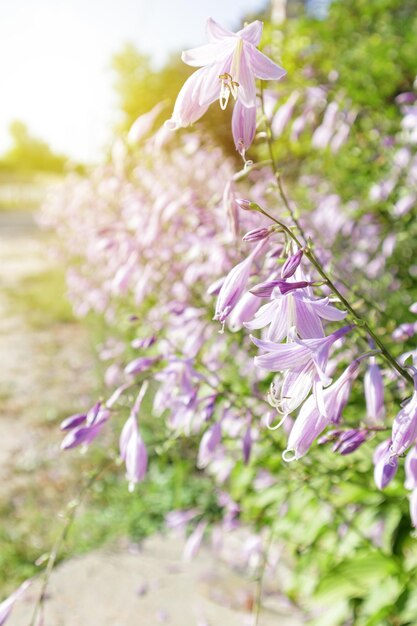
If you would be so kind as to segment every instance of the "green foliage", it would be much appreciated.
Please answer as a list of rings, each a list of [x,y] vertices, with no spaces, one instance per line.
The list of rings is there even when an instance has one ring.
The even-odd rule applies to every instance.
[[[0,161],[0,171],[8,171],[24,173],[33,172],[44,172],[63,173],[65,166],[67,160],[65,156],[54,153],[46,142],[32,135],[27,127],[23,122],[16,120],[10,124],[9,130],[12,140],[12,146],[4,155]]]

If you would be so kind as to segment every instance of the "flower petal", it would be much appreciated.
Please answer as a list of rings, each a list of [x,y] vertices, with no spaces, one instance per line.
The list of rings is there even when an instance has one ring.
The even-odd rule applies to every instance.
[[[213,18],[209,17],[206,23],[206,33],[208,38],[211,43],[213,43],[226,38],[231,37],[236,37],[236,34],[226,29],[216,22]]]
[[[249,43],[253,44],[254,46],[258,45],[261,39],[263,28],[263,22],[257,20],[247,25],[242,29],[236,33],[240,37]]]
[[[241,56],[240,63],[238,80],[239,84],[238,93],[238,97],[244,106],[249,107],[256,107],[256,99],[255,76],[246,55],[246,46],[244,46]]]
[[[248,54],[253,72],[256,77],[266,80],[279,80],[288,73],[281,67],[275,63],[265,55],[255,48],[254,46],[248,45],[246,48],[246,53]]]
[[[227,39],[197,47],[189,50],[183,51],[181,57],[183,62],[194,67],[200,67],[210,65],[214,63],[219,62],[228,57],[232,53],[236,43],[236,39]]]

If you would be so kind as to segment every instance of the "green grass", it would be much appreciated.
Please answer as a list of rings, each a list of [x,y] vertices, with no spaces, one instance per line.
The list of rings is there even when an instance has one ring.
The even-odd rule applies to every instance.
[[[55,324],[73,323],[75,319],[71,306],[65,294],[66,288],[64,270],[54,268],[43,272],[28,276],[20,280],[16,287],[4,289],[10,304],[10,310],[22,315],[32,328],[39,329],[46,329]]]

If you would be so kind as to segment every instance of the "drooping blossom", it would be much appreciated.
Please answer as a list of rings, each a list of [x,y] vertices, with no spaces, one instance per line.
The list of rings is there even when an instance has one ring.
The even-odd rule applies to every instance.
[[[193,559],[197,554],[201,546],[204,535],[207,525],[207,521],[200,521],[195,529],[189,537],[184,548],[183,554],[183,558],[185,561],[189,561]]]
[[[364,388],[367,412],[367,416],[370,420],[375,421],[381,420],[384,416],[385,412],[384,399],[384,385],[380,369],[376,362],[374,357],[371,357],[369,365],[364,378]]]
[[[148,385],[144,383],[141,388],[131,412],[131,413],[122,430],[119,444],[121,457],[125,463],[126,469],[126,477],[129,483],[129,490],[133,491],[135,484],[142,481],[146,473],[148,460],[146,447],[140,434],[137,422],[137,415]]]
[[[87,446],[91,444],[101,432],[110,415],[110,411],[107,406],[103,406],[101,402],[97,402],[86,414],[76,414],[63,421],[60,428],[68,432],[61,443],[61,450],[71,449],[80,445]]]
[[[186,126],[198,120],[206,111],[209,105],[218,99],[222,109],[226,109],[230,94],[247,108],[256,107],[255,77],[265,80],[278,80],[287,73],[257,49],[262,34],[263,24],[259,21],[252,22],[236,33],[231,32],[209,18],[206,27],[209,44],[182,52],[182,60],[191,67],[201,67],[190,76],[184,84],[178,96],[171,119],[166,124],[172,129]]]
[[[410,496],[410,515],[413,527],[417,529],[417,490],[415,487],[412,492]]]
[[[222,436],[222,428],[220,422],[215,422],[204,434],[200,442],[197,465],[199,468],[203,468],[207,466],[213,457],[217,447],[220,444]]]
[[[411,398],[398,413],[394,420],[392,430],[392,437],[391,454],[398,456],[404,453],[413,443],[416,439],[417,435],[417,374],[414,377],[414,391]]]
[[[392,442],[390,438],[377,446],[374,452],[373,458],[374,466],[374,477],[375,483],[380,490],[384,489],[394,477],[398,468],[398,458],[391,455],[391,448]]]
[[[261,368],[272,372],[276,372],[286,370],[295,370],[302,366],[311,364],[313,368],[317,370],[320,377],[324,374],[331,346],[351,330],[352,326],[348,325],[339,329],[326,337],[321,337],[301,340],[297,340],[287,343],[279,343],[267,340],[261,340],[251,335],[252,342],[260,349],[265,351],[265,354],[255,357],[255,365]]]
[[[279,289],[271,291],[271,301],[259,308],[253,319],[244,324],[251,331],[269,326],[266,336],[267,340],[279,342],[288,336],[291,328],[295,327],[299,335],[304,339],[324,336],[322,320],[333,321],[340,321],[346,317],[346,312],[338,309],[330,304],[329,298],[317,299],[302,289],[289,290],[283,294]]]
[[[242,104],[240,100],[237,100],[233,111],[232,120],[232,133],[236,149],[245,161],[246,152],[250,147],[256,134],[256,106],[247,107]]]
[[[253,263],[264,250],[266,244],[266,240],[261,240],[250,254],[241,262],[232,269],[224,280],[217,299],[215,314],[213,319],[218,320],[223,323],[236,305],[243,294],[246,288],[252,269]]]
[[[281,269],[281,278],[285,280],[293,276],[300,264],[304,253],[303,249],[299,249],[298,251],[288,257],[285,262]]]
[[[333,451],[338,453],[342,455],[347,455],[352,453],[358,449],[367,439],[368,435],[366,430],[351,429],[342,432],[338,437],[333,447]]]
[[[0,626],[4,625],[8,619],[12,611],[14,605],[17,600],[21,597],[31,584],[31,580],[26,580],[21,584],[19,588],[15,591],[6,599],[0,603]]]
[[[409,451],[406,457],[404,465],[406,479],[404,485],[406,489],[412,490],[417,488],[417,447],[415,444]]]
[[[148,460],[146,447],[140,435],[137,423],[136,416],[130,415],[123,428],[120,439],[120,456],[125,461],[126,469],[126,477],[129,483],[129,490],[133,491],[135,484],[142,481],[146,473]]]
[[[356,359],[352,364],[350,364],[336,381],[325,389],[321,390],[320,387],[316,387],[316,393],[308,398],[301,409],[290,432],[286,449],[283,456],[284,460],[295,460],[304,456],[314,441],[330,423],[338,423],[348,400],[352,384],[358,373],[359,363]],[[317,392],[319,388],[321,393]]]

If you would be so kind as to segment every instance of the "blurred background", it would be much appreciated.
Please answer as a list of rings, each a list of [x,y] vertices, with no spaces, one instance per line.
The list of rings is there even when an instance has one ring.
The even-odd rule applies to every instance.
[[[277,160],[284,169],[292,196],[311,209],[320,206],[325,225],[345,209],[354,219],[377,220],[381,242],[393,234],[401,244],[394,249],[387,241],[382,266],[372,262],[380,250],[353,250],[345,271],[357,273],[359,286],[376,302],[383,302],[385,292],[393,286],[390,300],[384,304],[387,336],[407,320],[407,306],[416,298],[416,175],[415,159],[387,191],[385,183],[395,168],[394,152],[405,145],[415,154],[417,114],[405,109],[401,94],[413,92],[417,68],[417,0],[199,0],[14,0],[0,5],[0,359],[2,363],[0,385],[0,599],[39,569],[56,535],[60,512],[77,489],[79,476],[102,464],[106,451],[98,447],[85,456],[60,455],[58,423],[102,394],[105,369],[101,356],[109,322],[94,313],[79,321],[67,299],[66,258],[57,253],[56,232],[39,228],[39,209],[67,176],[88,177],[95,168],[116,162],[115,150],[138,117],[163,102],[155,122],[156,130],[169,116],[177,94],[192,69],[181,62],[180,51],[205,42],[205,19],[210,16],[232,31],[257,18],[265,22],[264,40],[271,57],[288,70],[288,77],[276,88],[274,105]],[[406,566],[394,575],[391,566],[408,554],[413,568],[417,558],[410,532],[408,504],[398,483],[386,494],[375,496],[369,460],[360,459],[360,471],[370,479],[362,486],[356,466],[338,466],[349,486],[332,505],[332,514],[320,527],[314,523],[322,507],[317,497],[305,507],[312,514],[307,523],[294,513],[283,533],[295,530],[293,554],[305,592],[294,584],[289,598],[273,598],[262,624],[301,624],[305,616],[299,602],[319,587],[321,603],[340,601],[335,610],[313,622],[319,626],[350,624],[399,626],[417,623],[417,591]],[[143,624],[176,623],[158,599],[167,588],[166,603],[175,602],[176,593],[186,598],[187,586],[198,577],[203,598],[217,585],[220,610],[209,620],[196,614],[195,624],[244,624],[242,615],[254,606],[254,587],[225,569],[215,583],[196,566],[181,578],[183,586],[176,592],[170,581],[180,559],[180,547],[155,540],[151,547],[155,560],[144,563],[152,574],[139,576],[129,557],[138,553],[140,541],[162,530],[167,512],[206,503],[211,508],[212,485],[196,473],[194,453],[180,449],[174,460],[164,452],[153,462],[151,479],[134,500],[127,492],[122,470],[111,474],[95,487],[86,505],[82,507],[59,559],[87,553],[89,561],[71,563],[56,583],[71,604],[74,579],[84,591],[99,576],[102,595],[111,596],[113,580],[132,586],[134,598],[148,594],[150,616]],[[347,507],[354,516],[363,504],[376,515],[362,520],[373,532],[349,540],[344,553],[360,555],[333,573],[332,554],[342,535],[339,510]],[[230,112],[214,107],[192,130],[208,136],[238,170],[241,166],[230,134]],[[387,520],[390,535],[381,549],[387,560],[366,551],[377,534],[378,512]],[[373,575],[378,568],[386,585],[375,591],[367,620],[356,621],[352,615],[382,581]],[[116,618],[109,604],[99,623],[126,626],[136,623],[131,616]],[[82,611],[83,624],[98,622],[90,602],[82,599]],[[247,522],[257,525],[269,503],[251,507]],[[16,610],[14,625],[27,624],[28,606]],[[351,241],[342,235],[337,242],[339,254],[350,252]],[[253,158],[265,158],[263,148],[254,143]],[[118,610],[131,601],[120,592]],[[396,602],[401,603],[402,618],[396,621]],[[376,613],[388,597],[390,609]],[[104,553],[96,552],[109,545],[118,547]],[[339,112],[330,121],[333,102]],[[62,624],[76,624],[68,614]],[[244,477],[235,492],[244,491]],[[335,596],[329,591],[337,578]],[[54,619],[64,619],[57,608]],[[403,340],[415,344],[411,334]],[[296,504],[302,512],[306,501]]]

